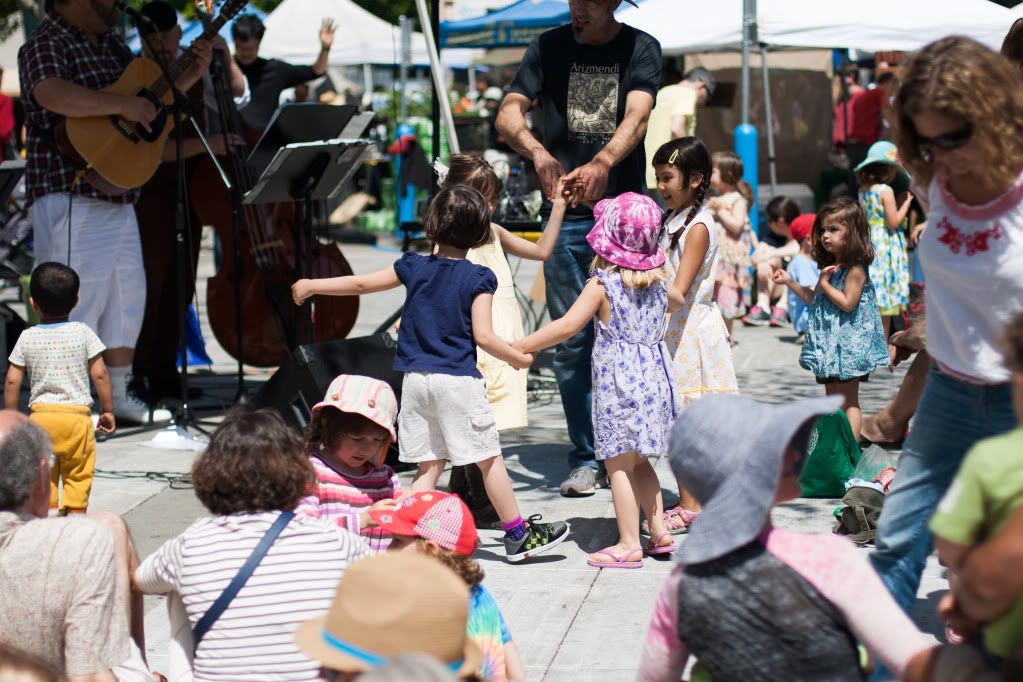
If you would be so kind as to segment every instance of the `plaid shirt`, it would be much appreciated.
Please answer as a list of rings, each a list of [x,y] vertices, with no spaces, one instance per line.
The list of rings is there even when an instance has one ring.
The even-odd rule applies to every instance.
[[[47,194],[70,192],[76,173],[75,165],[59,153],[53,140],[53,131],[60,117],[39,105],[32,95],[34,87],[47,78],[59,78],[93,90],[99,90],[115,83],[133,56],[125,42],[112,31],[99,37],[99,46],[94,46],[82,32],[51,12],[18,51],[18,64],[27,131],[26,191],[29,203]],[[135,203],[138,196],[137,189],[114,197],[103,194],[83,180],[74,188],[77,194],[121,204]]]

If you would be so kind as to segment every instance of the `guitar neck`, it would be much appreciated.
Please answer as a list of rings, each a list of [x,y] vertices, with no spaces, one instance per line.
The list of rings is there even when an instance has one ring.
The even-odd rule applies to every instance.
[[[175,83],[195,62],[193,53],[187,51],[182,55],[167,69],[170,76]],[[207,24],[197,40],[209,40],[216,36],[228,19],[222,14]],[[161,98],[171,87],[166,78],[162,78],[149,88],[156,97]]]

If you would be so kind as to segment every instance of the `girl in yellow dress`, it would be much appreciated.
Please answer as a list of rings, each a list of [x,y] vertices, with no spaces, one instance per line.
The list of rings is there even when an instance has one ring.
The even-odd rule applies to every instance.
[[[536,244],[515,234],[492,222],[490,242],[468,251],[466,258],[472,262],[490,268],[497,276],[498,286],[493,298],[492,321],[494,333],[510,343],[524,337],[521,311],[513,289],[513,278],[505,253],[531,260],[546,261],[551,255],[563,221],[567,204],[560,187],[548,223]],[[490,356],[481,349],[477,349],[477,364],[487,386],[487,399],[494,411],[499,431],[527,426],[527,370],[516,370],[506,363]],[[496,207],[501,188],[501,181],[491,165],[481,157],[467,154],[453,154],[450,160],[450,167],[441,179],[443,187],[463,184],[478,190],[489,202],[492,210]]]

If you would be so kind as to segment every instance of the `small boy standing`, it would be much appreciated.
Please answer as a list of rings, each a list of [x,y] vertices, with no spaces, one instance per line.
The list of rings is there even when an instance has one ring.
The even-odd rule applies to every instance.
[[[929,524],[939,558],[952,571],[957,571],[971,549],[995,534],[1023,502],[1023,313],[1016,315],[1009,323],[1004,334],[1005,361],[1012,373],[1011,382],[1016,419],[1021,422],[1013,431],[980,441],[969,451]],[[997,619],[982,626],[983,647],[987,655],[1000,659],[1023,649],[1023,596],[1009,611]],[[954,601],[960,599],[958,581],[949,580]]]
[[[790,236],[799,244],[799,252],[793,256],[785,271],[800,285],[812,288],[816,286],[820,276],[819,268],[812,254],[812,243],[811,236],[816,214],[801,214],[790,223]],[[788,293],[788,315],[798,335],[796,343],[801,343],[808,325],[808,305],[791,290]]]
[[[115,428],[111,382],[101,354],[106,348],[93,331],[83,323],[69,321],[69,313],[78,304],[79,276],[71,267],[55,262],[45,262],[36,267],[31,276],[29,301],[41,322],[21,334],[9,358],[9,366],[4,389],[5,408],[16,410],[26,368],[30,379],[30,418],[50,435],[56,460],[51,470],[50,508],[58,508],[61,515],[86,512],[93,479],[96,445],[91,413],[92,399],[89,387],[89,377],[94,382],[100,401],[99,430],[110,434]],[[64,483],[58,492],[58,480]]]

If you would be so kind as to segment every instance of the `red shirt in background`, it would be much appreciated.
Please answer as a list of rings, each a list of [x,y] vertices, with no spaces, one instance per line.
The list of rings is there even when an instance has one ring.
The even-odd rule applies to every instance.
[[[882,120],[881,115],[883,102],[886,96],[885,90],[881,86],[860,92],[854,96],[850,103],[851,119],[849,125],[849,139],[861,144],[871,144],[880,139],[882,128]]]
[[[0,144],[6,145],[12,143],[12,135],[15,125],[15,118],[14,114],[13,101],[10,97],[0,94]]]

